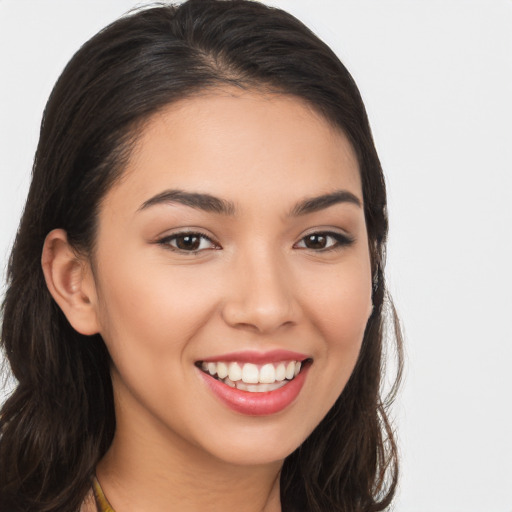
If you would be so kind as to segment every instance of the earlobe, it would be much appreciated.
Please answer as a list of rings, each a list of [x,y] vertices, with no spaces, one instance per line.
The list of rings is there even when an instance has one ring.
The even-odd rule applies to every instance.
[[[41,263],[48,290],[63,312],[74,329],[83,335],[91,335],[99,332],[99,325],[97,313],[97,302],[94,281],[89,263],[78,256],[68,242],[66,232],[61,229],[55,229],[48,234],[45,240],[42,253]]]

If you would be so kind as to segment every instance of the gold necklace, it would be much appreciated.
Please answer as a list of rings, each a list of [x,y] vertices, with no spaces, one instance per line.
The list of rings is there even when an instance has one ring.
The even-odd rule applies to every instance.
[[[92,485],[94,495],[96,502],[97,507],[99,512],[115,512],[105,495],[96,477],[97,476],[93,476]]]

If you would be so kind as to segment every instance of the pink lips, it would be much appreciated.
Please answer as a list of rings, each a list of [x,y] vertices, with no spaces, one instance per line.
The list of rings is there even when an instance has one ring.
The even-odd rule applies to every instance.
[[[273,391],[254,393],[233,388],[229,386],[198,369],[199,374],[209,388],[218,399],[234,411],[247,415],[268,415],[277,413],[285,409],[296,399],[304,384],[310,365],[304,366],[301,372],[293,379],[283,386]],[[309,357],[303,354],[282,350],[276,350],[271,352],[263,353],[248,351],[232,353],[206,359],[205,362],[231,361],[248,362],[255,364],[262,364],[270,362],[288,361],[292,360],[303,361]]]

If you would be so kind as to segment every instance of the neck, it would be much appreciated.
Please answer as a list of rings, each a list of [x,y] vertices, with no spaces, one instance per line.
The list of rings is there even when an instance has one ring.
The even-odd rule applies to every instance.
[[[116,442],[98,466],[97,475],[107,497],[116,512],[123,512],[133,510],[161,512],[172,510],[182,512],[196,512],[201,509],[211,512],[224,512],[228,510],[236,510],[242,512],[281,512],[279,479],[281,464],[269,466],[231,466],[220,461],[197,464],[191,460],[167,459],[165,466],[154,464],[156,459],[146,453],[142,459],[126,452]]]

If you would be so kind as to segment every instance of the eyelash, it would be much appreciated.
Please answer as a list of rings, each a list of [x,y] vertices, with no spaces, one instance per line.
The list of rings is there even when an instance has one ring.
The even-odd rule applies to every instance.
[[[345,247],[349,246],[354,243],[354,239],[348,236],[337,232],[327,231],[316,231],[308,234],[301,239],[299,243],[303,242],[309,237],[319,237],[332,238],[335,242],[330,246],[325,248],[317,249],[311,249],[306,247],[300,249],[306,249],[312,250],[315,252],[327,252],[341,249]]]
[[[158,244],[176,252],[192,254],[198,254],[205,250],[216,250],[222,248],[209,237],[199,232],[190,232],[186,231],[173,234],[165,237],[157,241]],[[319,231],[310,233],[303,237],[299,242],[300,243],[304,242],[309,237],[321,237],[334,239],[334,243],[327,247],[318,249],[313,249],[306,247],[301,247],[298,249],[310,250],[317,252],[327,252],[341,249],[354,243],[354,239],[346,235],[340,233],[328,231]],[[184,237],[199,238],[199,248],[191,250],[183,249],[171,244],[177,240]],[[208,241],[215,247],[207,248],[201,248],[202,241]],[[297,243],[293,246],[296,247]]]
[[[216,243],[209,237],[199,232],[191,232],[185,231],[183,232],[179,232],[165,237],[157,241],[158,244],[163,246],[175,252],[193,254],[197,254],[204,250],[220,249],[220,246]],[[200,238],[200,244],[199,248],[192,250],[180,249],[179,247],[171,245],[172,241],[185,238],[186,236],[193,238]],[[200,248],[203,241],[207,241],[212,243],[214,247],[206,249],[207,248]]]

